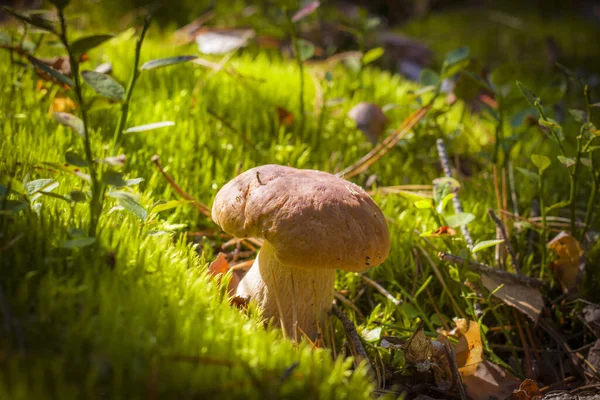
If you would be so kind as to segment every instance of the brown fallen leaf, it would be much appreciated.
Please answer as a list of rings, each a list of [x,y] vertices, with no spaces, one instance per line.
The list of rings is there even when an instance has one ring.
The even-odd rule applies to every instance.
[[[587,305],[582,309],[583,316],[585,321],[593,331],[597,338],[600,338],[600,305]]]
[[[446,336],[439,335],[438,340],[431,340],[432,352],[432,360],[433,364],[432,366],[435,382],[438,389],[446,391],[451,389],[454,385],[454,374],[451,365],[453,364],[449,358],[449,353],[447,349],[451,350],[450,344]]]
[[[572,236],[565,232],[561,232],[553,239],[548,243],[547,247],[553,251],[557,258],[550,264],[550,268],[554,275],[561,285],[565,293],[576,287],[579,274],[580,274],[580,260],[583,255],[583,251],[578,241]]]
[[[215,277],[220,284],[222,276],[228,273],[230,269],[229,264],[226,258],[225,253],[220,252],[217,256],[215,260],[210,263],[208,270],[211,277]],[[233,273],[229,282],[228,287],[228,293],[231,297],[236,290],[240,280],[237,274]]]
[[[542,395],[536,381],[531,379],[527,379],[522,382],[517,390],[513,392],[510,396],[510,400],[538,400],[542,399]]]
[[[523,313],[536,323],[544,305],[544,301],[541,293],[538,288],[533,288],[511,280],[503,279],[497,276],[492,276],[485,274],[481,274],[481,279],[482,283],[489,291],[493,292],[494,297],[499,299]],[[496,290],[500,285],[504,285],[500,289]]]
[[[428,371],[431,367],[432,364],[431,359],[433,351],[430,340],[426,337],[422,328],[419,328],[413,335],[405,345],[404,348],[405,353],[404,355],[406,362],[415,367],[417,371],[422,372]]]
[[[474,400],[505,399],[511,395],[513,391],[519,387],[519,380],[507,371],[495,364],[488,361],[483,361],[478,364],[463,368],[459,368],[466,391],[470,398]]]
[[[587,361],[591,364],[584,367],[590,375],[585,377],[588,384],[595,383],[599,383],[595,376],[593,369],[600,372],[600,339],[598,339],[590,350],[587,356]]]
[[[374,146],[383,132],[389,120],[379,106],[375,104],[366,102],[362,102],[353,107],[348,113],[348,117],[355,121],[358,129],[363,132],[363,133]]]

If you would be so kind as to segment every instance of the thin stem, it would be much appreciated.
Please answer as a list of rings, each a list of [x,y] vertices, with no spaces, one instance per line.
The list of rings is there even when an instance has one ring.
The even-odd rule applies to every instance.
[[[542,230],[540,235],[541,257],[540,279],[543,279],[545,274],[547,253],[546,248],[547,238],[548,234],[546,229],[547,223],[547,211],[545,207],[544,200],[544,195],[543,174],[540,174],[539,189],[540,206],[542,221]]]
[[[126,91],[125,99],[121,105],[121,109],[114,135],[112,155],[116,155],[120,147],[124,128],[128,118],[129,107],[133,92],[134,87],[136,82],[139,77],[140,73],[139,67],[141,50],[144,39],[152,18],[148,17],[144,19],[144,24],[140,35],[136,42],[136,46],[134,60],[134,67]]]
[[[288,13],[287,18],[290,29],[290,33],[293,47],[297,64],[299,69],[300,79],[299,104],[299,130],[301,134],[303,134],[304,128],[305,111],[304,106],[304,65],[300,54],[296,28]]]
[[[581,161],[582,147],[582,140],[581,136],[577,136],[577,151],[576,158],[574,166],[574,170],[572,174],[570,174],[570,189],[569,200],[570,210],[571,228],[571,232],[574,236],[576,233],[576,204],[575,199],[577,192],[577,178],[579,173]]]
[[[100,195],[100,189],[93,157],[91,143],[89,135],[87,111],[84,101],[79,70],[79,61],[75,56],[70,47],[68,40],[66,21],[63,9],[58,7],[58,15],[60,22],[61,30],[58,35],[68,54],[72,72],[76,99],[79,104],[81,111],[81,118],[83,122],[84,136],[84,151],[89,165],[91,182],[92,195],[92,199],[90,203],[90,219],[89,236],[94,238],[96,231],[98,221],[102,208],[102,199]]]

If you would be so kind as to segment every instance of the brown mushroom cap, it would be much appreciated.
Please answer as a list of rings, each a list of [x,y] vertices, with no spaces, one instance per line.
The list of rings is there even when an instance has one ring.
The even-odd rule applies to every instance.
[[[212,210],[212,218],[224,231],[237,237],[254,237],[266,239],[275,248],[275,255],[279,262],[293,267],[339,269],[357,272],[381,264],[388,255],[390,248],[389,235],[385,219],[380,209],[371,198],[361,187],[328,173],[314,170],[303,170],[277,165],[265,165],[248,170],[223,186],[216,196]]]

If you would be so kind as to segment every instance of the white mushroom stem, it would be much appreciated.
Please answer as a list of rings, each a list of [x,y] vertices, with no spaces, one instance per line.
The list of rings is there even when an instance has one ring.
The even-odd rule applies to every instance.
[[[263,309],[263,316],[267,318],[274,318],[275,323],[281,321],[285,331],[290,337],[295,337],[294,313],[297,317],[297,326],[305,332],[312,341],[317,337],[317,320],[322,327],[323,318],[331,308],[334,293],[335,269],[314,268],[308,269],[291,267],[279,262],[275,256],[273,246],[265,241],[253,265],[241,281],[236,292],[238,296],[249,297]]]

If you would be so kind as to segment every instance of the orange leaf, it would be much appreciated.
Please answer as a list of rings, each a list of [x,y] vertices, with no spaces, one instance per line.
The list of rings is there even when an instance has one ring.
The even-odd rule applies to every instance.
[[[512,393],[509,400],[537,400],[543,397],[535,380],[527,379],[522,382],[518,390]]]
[[[278,118],[279,123],[284,125],[288,127],[290,127],[294,120],[294,118],[293,114],[284,108],[279,106],[277,106],[277,110]]]
[[[454,236],[456,235],[456,231],[452,228],[445,226],[439,227],[436,231],[431,234],[431,236],[440,236],[445,235]]]
[[[225,253],[220,252],[217,256],[215,260],[211,262],[208,269],[210,276],[216,278],[218,283],[221,283],[222,276],[228,273],[230,269],[230,267],[225,255]],[[237,274],[234,272],[232,275],[228,285],[228,293],[230,296],[234,294],[236,290],[240,280]]]
[[[50,105],[49,112],[51,114],[55,112],[65,112],[70,113],[76,110],[77,106],[69,97],[59,96],[55,96]]]

